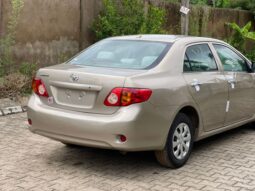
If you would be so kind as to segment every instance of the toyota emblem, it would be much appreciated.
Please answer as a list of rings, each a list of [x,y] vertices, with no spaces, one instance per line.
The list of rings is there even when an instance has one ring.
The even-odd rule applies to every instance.
[[[70,77],[73,83],[74,82],[78,82],[79,80],[79,76],[76,74],[71,74]]]

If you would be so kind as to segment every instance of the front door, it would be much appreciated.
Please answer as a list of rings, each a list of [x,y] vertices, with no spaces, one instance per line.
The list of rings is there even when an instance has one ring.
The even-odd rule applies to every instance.
[[[243,57],[233,50],[228,47],[221,44],[213,44],[215,49],[223,66],[224,72],[226,79],[229,84],[229,89],[228,108],[226,116],[225,125],[233,124],[233,123],[248,119],[254,115],[255,111],[255,98],[254,83],[252,75],[249,72],[249,68],[247,62]]]
[[[210,48],[206,42],[202,44],[197,44],[188,46],[186,50],[184,64],[184,71],[183,75],[188,85],[189,90],[199,108],[202,118],[205,131],[208,131],[222,127],[224,124],[228,94],[228,83],[226,82],[224,74],[219,70],[214,57]]]

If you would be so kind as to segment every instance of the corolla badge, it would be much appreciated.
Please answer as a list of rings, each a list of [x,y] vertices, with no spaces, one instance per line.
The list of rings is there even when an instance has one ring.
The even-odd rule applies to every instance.
[[[73,82],[78,82],[79,80],[79,76],[76,74],[72,74],[71,73],[70,78],[72,81]]]

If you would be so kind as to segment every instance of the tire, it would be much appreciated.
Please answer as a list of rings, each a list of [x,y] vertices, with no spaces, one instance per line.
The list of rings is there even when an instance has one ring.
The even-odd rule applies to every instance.
[[[161,165],[166,167],[175,169],[176,168],[182,167],[187,161],[191,153],[193,147],[194,139],[194,128],[190,119],[186,114],[180,113],[179,113],[174,120],[171,126],[164,149],[160,151],[155,151],[155,155],[157,159],[157,160]]]

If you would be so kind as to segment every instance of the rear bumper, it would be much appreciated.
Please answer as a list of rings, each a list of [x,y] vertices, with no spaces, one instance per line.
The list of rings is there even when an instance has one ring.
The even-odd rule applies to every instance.
[[[66,110],[49,107],[41,102],[38,96],[32,95],[28,104],[28,118],[32,120],[32,126],[28,126],[31,132],[42,135],[63,142],[99,148],[105,148],[126,151],[158,150],[164,147],[166,137],[169,130],[170,123],[169,120],[158,113],[157,108],[155,108],[150,103],[142,104],[135,104],[128,107],[124,107],[120,109],[115,113],[110,115],[94,114],[77,112]],[[122,143],[117,139],[117,135],[124,135],[128,138],[126,142]]]

